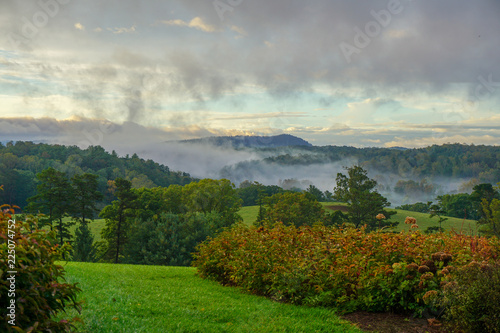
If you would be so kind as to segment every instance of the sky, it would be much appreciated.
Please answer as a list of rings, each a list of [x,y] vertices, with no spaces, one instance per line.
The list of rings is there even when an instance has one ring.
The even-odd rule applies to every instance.
[[[355,1],[325,0],[147,0],[143,1],[121,0],[1,0],[0,5],[0,141],[25,140],[78,145],[102,145],[109,148],[156,144],[166,141],[221,135],[273,135],[285,133],[298,136],[315,145],[347,145],[359,147],[418,147],[447,143],[499,145],[500,138],[500,1],[496,0],[413,0]]]

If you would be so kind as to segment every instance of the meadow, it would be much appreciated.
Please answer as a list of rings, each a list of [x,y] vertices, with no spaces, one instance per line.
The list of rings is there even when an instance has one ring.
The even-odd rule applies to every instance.
[[[266,298],[245,293],[238,288],[222,286],[216,282],[202,279],[196,276],[196,269],[187,267],[146,266],[136,265],[120,265],[93,263],[59,262],[65,269],[67,282],[78,284],[82,291],[79,295],[79,300],[83,301],[81,315],[74,310],[68,310],[67,314],[62,314],[60,318],[71,318],[78,315],[84,322],[77,324],[77,332],[204,332],[338,332],[357,333],[362,332],[352,324],[341,319],[330,309],[299,306],[274,302]]]
[[[438,217],[430,218],[428,214],[403,210],[387,209],[391,211],[397,211],[397,214],[392,216],[390,220],[399,222],[398,226],[393,231],[408,231],[408,225],[404,224],[406,217],[409,216],[416,218],[419,226],[419,230],[424,231],[427,227],[438,226]],[[476,221],[472,220],[467,220],[451,217],[447,217],[449,219],[442,223],[442,226],[446,232],[451,231],[468,235],[477,235],[477,228]],[[256,221],[259,209],[259,206],[247,206],[240,209],[239,214],[243,219],[243,224],[250,226]],[[96,242],[101,240],[101,231],[105,225],[105,219],[97,219],[91,222],[90,228]],[[328,206],[346,206],[342,203],[332,202],[323,202],[322,204],[328,212],[334,211]],[[70,229],[73,235],[77,225],[73,225]]]
[[[421,213],[403,210],[389,209],[389,211],[396,211],[398,214],[391,216],[391,221],[395,221],[399,222],[398,226],[393,231],[407,231],[409,226],[404,223],[407,216],[416,217],[419,230],[424,231],[427,227],[438,226],[438,217],[430,218],[428,213]],[[445,232],[452,231],[452,230],[458,233],[462,233],[468,235],[477,235],[476,221],[472,220],[467,220],[451,217],[441,224]],[[252,225],[256,220],[258,214],[259,208],[258,206],[247,206],[240,209],[239,214],[243,219],[243,223],[247,225]],[[334,211],[327,207],[332,206],[346,206],[346,204],[335,202],[323,202],[322,204],[328,212]]]

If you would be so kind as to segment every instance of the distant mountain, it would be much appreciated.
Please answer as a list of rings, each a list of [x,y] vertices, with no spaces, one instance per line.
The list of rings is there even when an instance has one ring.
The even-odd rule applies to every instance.
[[[270,136],[224,136],[203,138],[199,139],[185,140],[179,141],[182,143],[201,143],[210,144],[216,146],[229,146],[235,148],[269,148],[289,146],[313,146],[310,143],[298,137],[287,134],[280,134],[282,135]]]

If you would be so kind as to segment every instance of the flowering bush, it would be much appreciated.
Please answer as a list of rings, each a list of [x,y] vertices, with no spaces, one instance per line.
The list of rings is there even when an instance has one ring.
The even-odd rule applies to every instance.
[[[358,310],[412,312],[419,314],[437,306],[434,300],[442,296],[442,288],[454,279],[453,272],[472,261],[492,261],[500,259],[500,242],[496,239],[490,239],[461,235],[432,234],[428,235],[415,231],[408,233],[388,233],[378,232],[366,233],[364,229],[344,228],[331,228],[323,226],[305,227],[284,226],[279,223],[272,228],[240,226],[222,233],[214,239],[199,246],[194,263],[201,277],[214,279],[224,284],[239,286],[251,292],[292,303],[335,307],[343,311],[353,311]]]
[[[455,325],[460,330],[464,330],[468,332],[500,332],[500,263],[492,264],[484,262],[480,263],[473,261],[468,265],[460,268],[455,281],[449,283],[443,291],[444,297],[441,301],[442,305],[446,306],[447,310],[445,317]]]
[[[66,246],[60,247],[56,245],[55,234],[31,227],[32,225],[36,226],[36,219],[31,219],[30,223],[14,220],[11,215],[13,211],[10,206],[0,206],[0,252],[7,255],[0,257],[0,306],[4,314],[0,323],[0,332],[37,332],[41,331],[56,332],[68,332],[73,326],[73,322],[79,318],[57,321],[53,318],[63,310],[67,304],[79,309],[79,305],[76,301],[76,294],[81,290],[74,284],[64,283],[64,270],[62,266],[55,264],[55,260],[59,260]]]

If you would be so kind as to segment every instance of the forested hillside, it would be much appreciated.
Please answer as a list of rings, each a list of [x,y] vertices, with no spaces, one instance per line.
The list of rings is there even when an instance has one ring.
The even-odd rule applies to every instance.
[[[394,204],[431,200],[437,195],[449,193],[450,189],[442,184],[457,184],[454,190],[462,193],[471,192],[474,186],[481,183],[497,184],[500,180],[500,147],[452,144],[415,149],[359,148],[342,146],[306,147],[243,148],[253,152],[252,158],[226,166],[220,170],[211,170],[217,177],[229,179],[237,185],[245,180],[262,182],[287,188],[285,185],[302,180],[313,179],[306,186],[313,184],[321,187],[327,180],[331,181],[341,165],[348,166],[360,163],[378,182],[381,190]],[[145,160],[136,155],[120,157],[113,151],[109,153],[99,146],[94,146],[83,150],[75,146],[36,144],[29,142],[17,142],[0,145],[0,183],[4,185],[4,191],[0,192],[2,202],[16,204],[22,207],[26,204],[26,199],[34,194],[36,186],[36,174],[50,167],[66,173],[70,177],[76,174],[91,173],[98,175],[99,188],[104,194],[107,187],[107,181],[122,178],[131,181],[134,188],[162,186],[166,187],[172,184],[189,184],[194,179],[188,173],[180,171],[171,171],[169,167],[150,160]],[[189,150],[191,145],[182,145],[184,149]],[[259,179],[268,179],[267,183]],[[331,188],[321,189],[331,191]],[[110,198],[105,198],[109,204]]]
[[[167,166],[148,160],[141,159],[137,155],[120,157],[114,152],[109,153],[99,146],[92,146],[83,150],[75,146],[53,145],[19,141],[15,143],[0,144],[0,184],[4,184],[4,190],[0,192],[0,202],[10,204],[15,204],[23,208],[26,204],[26,199],[34,195],[36,190],[36,174],[50,167],[65,173],[70,177],[76,174],[91,173],[98,176],[99,189],[102,193],[106,193],[108,180],[113,180],[120,177],[131,181],[134,187],[138,188],[143,187],[150,188],[158,186],[166,187],[172,184],[188,184],[194,180],[188,173],[172,171]],[[105,197],[105,202],[109,203],[112,198]]]
[[[500,181],[500,146],[495,146],[452,144],[446,144],[414,149],[368,148],[359,148],[342,146],[302,147],[296,148],[292,151],[284,149],[275,149],[276,155],[265,158],[265,161],[286,165],[305,165],[341,161],[352,157],[367,167],[403,176],[430,177],[442,176],[446,177],[475,178],[482,182],[490,182],[494,183]]]

